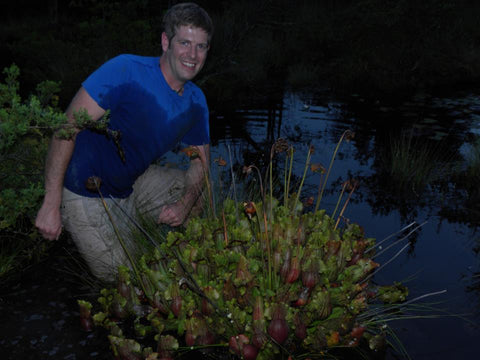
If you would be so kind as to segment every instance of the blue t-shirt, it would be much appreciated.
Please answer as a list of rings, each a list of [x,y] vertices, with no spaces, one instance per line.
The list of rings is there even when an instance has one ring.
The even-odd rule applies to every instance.
[[[204,93],[194,84],[188,81],[184,86],[182,97],[169,87],[160,68],[159,57],[144,57],[132,55],[120,55],[107,62],[88,77],[82,85],[99,106],[110,111],[109,129],[120,131],[121,136],[120,145],[125,155],[125,163],[121,158],[114,140],[104,135],[88,130],[83,130],[77,135],[75,149],[65,176],[64,185],[69,190],[82,196],[95,197],[99,194],[88,191],[85,186],[86,180],[93,175],[101,179],[101,189],[103,196],[126,197],[132,192],[132,186],[135,181],[153,162],[180,142],[190,145],[205,145],[209,143],[209,115]]]

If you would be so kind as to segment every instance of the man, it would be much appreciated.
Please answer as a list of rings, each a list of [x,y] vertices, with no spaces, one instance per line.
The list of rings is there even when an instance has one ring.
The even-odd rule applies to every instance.
[[[119,144],[106,136],[89,130],[77,131],[73,140],[61,140],[53,136],[46,162],[45,181],[45,197],[36,219],[36,226],[45,238],[51,240],[58,239],[62,230],[62,221],[95,276],[108,281],[113,279],[117,266],[125,262],[125,255],[105,209],[105,203],[113,216],[115,225],[124,227],[128,221],[119,210],[117,204],[133,214],[140,213],[155,216],[158,222],[174,226],[182,224],[199,197],[209,150],[208,110],[204,96],[200,89],[190,81],[199,73],[205,63],[213,30],[212,20],[203,9],[192,3],[181,3],[171,8],[163,18],[164,31],[161,36],[162,52],[161,58],[121,55],[108,61],[88,77],[73,99],[66,112],[68,119],[73,123],[75,114],[80,110],[86,110],[93,120],[99,120],[108,109],[110,113],[109,129],[120,132],[121,138]],[[192,159],[188,171],[162,168],[151,164],[181,141],[195,147],[199,157]],[[99,191],[88,190],[85,183],[94,176],[99,180]],[[100,193],[106,202],[101,202]]]

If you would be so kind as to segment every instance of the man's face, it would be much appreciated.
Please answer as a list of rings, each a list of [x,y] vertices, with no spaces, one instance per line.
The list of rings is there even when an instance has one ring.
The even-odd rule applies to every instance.
[[[168,69],[167,81],[170,86],[182,85],[187,81],[192,79],[197,75],[204,65],[209,47],[208,36],[206,32],[200,28],[189,26],[180,26],[177,30],[175,35],[169,43],[166,33],[162,33],[162,46]]]

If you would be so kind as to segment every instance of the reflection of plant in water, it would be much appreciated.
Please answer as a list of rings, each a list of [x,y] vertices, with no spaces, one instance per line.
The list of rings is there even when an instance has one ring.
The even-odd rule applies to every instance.
[[[480,271],[477,271],[472,273],[471,277],[472,279],[471,284],[466,288],[470,291],[475,291],[480,292]],[[474,244],[473,250],[476,255],[480,255],[480,238],[475,239],[475,246]]]
[[[477,141],[468,147],[465,157],[464,166],[458,169],[453,176],[452,182],[456,185],[448,189],[448,197],[449,201],[444,204],[440,212],[441,216],[447,218],[448,220],[466,224],[475,229],[480,225],[480,189],[478,185],[480,180],[480,141]]]
[[[470,150],[466,158],[467,164],[465,174],[468,179],[473,183],[480,180],[480,138],[474,144],[470,146]]]

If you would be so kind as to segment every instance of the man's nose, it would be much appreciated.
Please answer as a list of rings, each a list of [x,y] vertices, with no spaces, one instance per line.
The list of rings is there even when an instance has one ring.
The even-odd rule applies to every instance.
[[[189,49],[189,54],[190,58],[195,59],[196,59],[197,55],[197,50],[196,46],[191,46]]]

